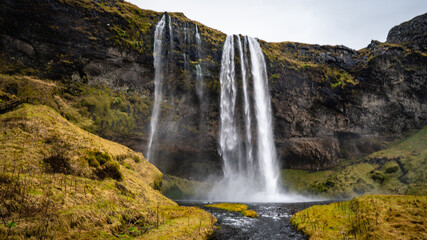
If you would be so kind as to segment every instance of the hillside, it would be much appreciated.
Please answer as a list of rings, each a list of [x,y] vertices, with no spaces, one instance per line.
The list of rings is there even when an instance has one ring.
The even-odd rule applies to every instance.
[[[385,149],[356,160],[343,162],[340,166],[324,171],[286,170],[282,171],[283,181],[289,190],[309,194],[315,194],[335,198],[347,198],[365,194],[396,194],[427,195],[427,177],[425,174],[427,170],[427,126],[405,139],[397,141]]]
[[[1,170],[0,177],[0,214],[3,222],[0,226],[0,238],[5,239],[40,238],[63,239],[131,239],[135,238],[152,239],[187,239],[188,237],[202,239],[212,233],[215,218],[208,213],[195,207],[181,207],[161,194],[162,182],[162,173],[155,167],[146,161],[143,156],[122,145],[103,139],[79,128],[65,119],[52,109],[42,105],[23,104],[14,110],[0,115],[0,145]],[[41,84],[52,84],[37,80]]]

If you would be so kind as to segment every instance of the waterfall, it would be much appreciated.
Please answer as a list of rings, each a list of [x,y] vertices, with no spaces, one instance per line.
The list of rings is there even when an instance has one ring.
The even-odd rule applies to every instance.
[[[201,63],[200,58],[201,60],[201,37],[196,24],[195,29],[196,42],[197,50],[197,56],[198,62],[195,67],[196,67],[196,92],[198,96],[199,100],[199,102],[202,102],[203,100],[203,84],[204,86],[203,80]]]
[[[201,38],[198,28],[197,24],[195,27],[196,37],[196,43],[199,48],[201,45]]]
[[[243,93],[244,111],[244,119],[246,134],[246,151],[247,169],[248,179],[254,179],[253,156],[252,136],[251,131],[251,117],[250,104],[249,100],[247,79],[246,66],[246,59],[243,50],[242,44],[239,35],[237,39],[238,41],[239,53],[240,59],[242,82]]]
[[[226,39],[224,44],[221,63],[220,82],[221,86],[220,101],[220,146],[219,153],[222,158],[224,165],[223,171],[225,179],[231,178],[233,173],[235,172],[233,165],[233,160],[238,159],[239,153],[239,137],[236,126],[235,117],[235,108],[237,92],[235,81],[234,49],[234,37],[229,35]]]
[[[153,52],[154,62],[155,75],[154,80],[155,89],[154,94],[154,102],[151,119],[150,120],[150,132],[146,155],[149,162],[153,161],[152,157],[153,153],[152,146],[153,148],[153,139],[157,129],[158,121],[160,113],[160,109],[162,100],[162,86],[164,78],[164,61],[162,53],[162,47],[164,34],[165,20],[165,16],[164,14],[160,21],[157,23],[155,31]]]
[[[168,25],[170,37],[169,36],[170,40],[170,47],[172,51],[173,48],[173,31],[172,24],[172,20],[169,14],[168,17]]]
[[[223,161],[223,167],[224,177],[212,189],[208,197],[213,200],[226,201],[276,201],[278,196],[282,201],[284,196],[280,196],[278,183],[280,175],[277,160],[273,131],[272,113],[265,60],[260,45],[256,39],[248,37],[243,38],[243,42],[238,35],[236,40],[240,59],[242,99],[242,112],[244,128],[238,119],[240,115],[236,100],[238,92],[234,61],[235,55],[234,37],[230,34],[225,41],[222,54],[220,80],[221,89],[220,98],[220,118],[219,153]],[[249,91],[249,80],[252,80],[253,96]],[[252,134],[252,126],[256,127],[256,138]],[[251,106],[255,111],[251,112]],[[244,132],[245,138],[240,132]],[[242,140],[245,144],[243,149]]]
[[[258,158],[260,169],[263,178],[265,189],[269,195],[277,193],[278,187],[278,181],[280,176],[279,169],[277,165],[277,161],[276,150],[274,142],[272,115],[268,83],[267,73],[264,56],[261,49],[258,41],[253,38],[248,38],[249,47],[251,59],[251,68],[253,79],[255,114],[257,122],[257,134]]]

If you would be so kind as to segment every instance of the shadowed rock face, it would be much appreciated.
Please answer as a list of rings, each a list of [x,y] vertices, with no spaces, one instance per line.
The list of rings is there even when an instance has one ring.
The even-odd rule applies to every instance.
[[[394,139],[411,130],[422,127],[427,121],[427,58],[425,52],[425,24],[426,14],[392,28],[385,44],[374,41],[366,48],[358,51],[342,46],[321,46],[287,42],[283,43],[272,43],[260,42],[266,58],[275,128],[274,136],[282,167],[317,170],[332,167],[338,163],[340,158],[351,158],[375,151],[383,147],[384,141]],[[163,14],[142,10],[124,2],[114,0],[98,3],[81,0],[76,1],[6,0],[0,3],[0,47],[2,56],[6,61],[22,67],[30,67],[38,70],[36,74],[44,78],[62,80],[66,84],[76,82],[93,85],[102,84],[112,89],[126,93],[135,91],[153,100],[154,85],[153,46],[154,26]],[[165,32],[165,53],[167,57],[165,77],[164,98],[157,137],[156,165],[164,172],[186,177],[205,177],[209,174],[221,174],[221,161],[217,151],[219,119],[219,78],[222,48],[225,35],[217,31],[186,19],[182,14],[171,13],[173,33]],[[145,120],[135,131],[135,136],[124,138],[119,133],[112,139],[144,153],[149,132],[149,121]],[[204,82],[204,96],[201,101],[195,88],[196,72],[195,64],[200,60]],[[198,25],[202,40],[201,53],[196,49],[195,24]],[[243,102],[239,94],[237,111],[242,122]],[[141,113],[140,119],[149,119],[151,113]],[[236,75],[240,80],[240,69],[236,67]],[[239,64],[238,53],[235,64]]]
[[[427,47],[427,13],[416,17],[411,20],[394,27],[389,31],[387,38],[387,42],[392,43],[399,43],[407,45],[415,49],[422,51],[426,51]]]

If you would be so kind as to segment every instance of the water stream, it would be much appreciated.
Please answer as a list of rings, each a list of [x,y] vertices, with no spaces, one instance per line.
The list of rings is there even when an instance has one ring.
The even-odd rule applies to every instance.
[[[231,212],[219,209],[203,207],[211,202],[195,201],[197,202],[185,201],[178,201],[179,205],[184,206],[197,206],[209,212],[217,218],[217,223],[220,227],[216,229],[211,239],[216,240],[248,240],[252,239],[254,240],[269,239],[267,240],[308,239],[305,235],[295,229],[290,223],[290,219],[294,213],[314,205],[319,205],[328,204],[334,201],[307,202],[291,203],[247,203],[249,209],[255,210],[258,214],[258,218],[253,218],[245,217],[237,212]]]
[[[195,65],[196,69],[196,92],[198,96],[200,104],[203,100],[203,87],[204,87],[201,62],[201,54],[202,48],[201,46],[202,42],[201,37],[196,24],[195,29],[196,42],[197,52],[197,57],[198,63]]]
[[[244,52],[244,49],[239,35],[237,38],[239,51],[241,71],[242,81],[243,96],[244,108],[244,119],[246,134],[246,153],[247,171],[247,175],[248,179],[254,179],[255,175],[253,164],[253,147],[252,143],[251,122],[251,113],[249,96],[248,89],[248,79],[246,70],[247,62]],[[247,38],[244,38],[245,42],[246,43]],[[245,46],[248,44],[243,44]]]
[[[160,21],[157,23],[155,31],[153,52],[154,62],[155,75],[154,82],[155,87],[154,96],[154,101],[151,119],[150,120],[150,131],[148,143],[146,156],[148,161],[153,161],[152,157],[153,153],[153,141],[157,128],[160,113],[160,109],[163,95],[162,91],[162,87],[164,79],[164,57],[162,53],[162,48],[164,36],[165,20],[165,16],[164,14]]]
[[[253,79],[255,113],[257,125],[257,136],[258,156],[258,160],[262,177],[264,188],[268,196],[277,194],[278,190],[278,183],[280,175],[277,163],[276,148],[275,148],[273,131],[272,116],[267,74],[264,56],[260,47],[259,43],[256,39],[248,37],[249,47],[251,59],[251,68]]]
[[[236,40],[239,53],[243,95],[243,113],[239,114],[239,110],[236,99],[240,89],[236,78],[235,65],[235,40],[233,35],[228,35],[225,41],[222,54],[220,80],[221,87],[220,102],[220,114],[219,153],[223,161],[224,178],[215,184],[209,195],[209,199],[225,201],[289,201],[289,197],[279,194],[279,181],[280,175],[277,160],[273,131],[272,115],[265,59],[257,39],[244,37],[243,44],[239,35]],[[252,115],[251,108],[254,109],[254,124],[252,124]],[[250,81],[252,81],[252,96],[249,92]],[[244,127],[239,119],[240,114],[244,119]],[[256,136],[252,137],[252,132],[256,132]],[[252,126],[257,127],[252,130]]]

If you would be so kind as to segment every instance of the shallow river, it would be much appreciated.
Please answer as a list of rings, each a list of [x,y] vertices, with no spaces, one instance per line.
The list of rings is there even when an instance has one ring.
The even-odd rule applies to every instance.
[[[183,206],[197,206],[208,211],[217,218],[220,228],[216,230],[212,238],[213,239],[223,240],[236,239],[306,239],[308,238],[299,232],[291,225],[289,221],[292,215],[296,212],[314,205],[328,204],[332,201],[312,202],[290,203],[244,203],[251,209],[255,210],[258,214],[259,218],[253,218],[245,217],[237,212],[231,212],[219,209],[202,207],[203,205],[212,203],[208,202],[176,201]]]

